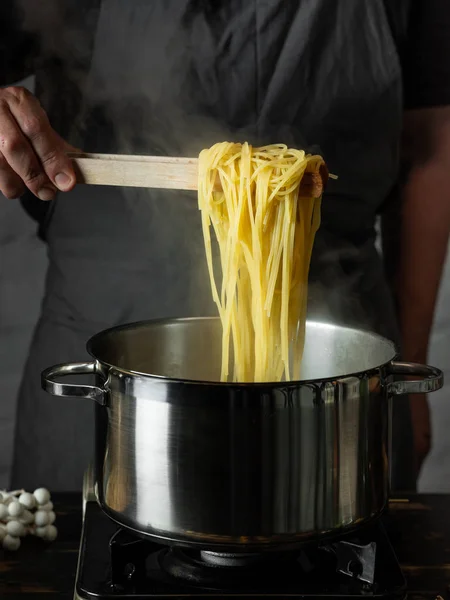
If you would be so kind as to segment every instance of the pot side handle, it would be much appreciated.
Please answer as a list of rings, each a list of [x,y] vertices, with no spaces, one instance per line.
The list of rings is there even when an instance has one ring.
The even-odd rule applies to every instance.
[[[392,361],[388,369],[390,375],[397,375],[422,377],[424,379],[410,380],[404,380],[389,382],[387,388],[388,394],[392,395],[415,394],[428,393],[436,391],[442,388],[444,383],[444,379],[442,371],[434,367],[429,366],[416,363]]]
[[[80,374],[84,375],[93,374],[97,372],[96,362],[84,362],[82,363],[71,363],[55,365],[43,371],[41,375],[41,384],[43,389],[54,396],[65,397],[78,397],[92,399],[101,405],[105,404],[104,390],[96,386],[88,385],[80,385],[69,383],[61,383],[54,380],[64,376]]]

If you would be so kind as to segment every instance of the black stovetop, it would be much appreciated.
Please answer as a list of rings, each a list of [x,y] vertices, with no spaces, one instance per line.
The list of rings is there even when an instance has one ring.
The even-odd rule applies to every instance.
[[[249,555],[246,566],[230,566],[230,559],[215,555],[202,557],[198,550],[172,548],[135,537],[110,520],[94,502],[88,502],[86,506],[76,591],[81,600],[157,599],[190,597],[191,600],[203,596],[214,599],[229,599],[233,596],[255,599],[263,597],[315,599],[374,598],[396,599],[405,598],[405,580],[381,520],[320,547],[310,545],[294,552],[265,555],[262,561]],[[214,560],[215,564],[205,563],[205,558]]]

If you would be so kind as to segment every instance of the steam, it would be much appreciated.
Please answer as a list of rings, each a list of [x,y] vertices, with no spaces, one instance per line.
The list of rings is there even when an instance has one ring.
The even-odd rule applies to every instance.
[[[221,140],[248,141],[255,144],[280,142],[308,148],[310,133],[306,128],[303,134],[292,128],[293,115],[278,114],[272,121],[267,112],[254,107],[263,104],[253,66],[239,58],[246,53],[246,43],[252,44],[253,30],[237,37],[232,34],[248,21],[243,13],[228,11],[226,25],[215,19],[213,4],[181,0],[172,3],[174,12],[169,17],[165,1],[129,2],[122,0],[104,0],[100,3],[75,0],[71,2],[22,0],[23,28],[39,37],[43,62],[56,59],[70,65],[70,83],[80,91],[79,116],[68,131],[69,141],[87,151],[122,153],[196,156],[201,149]],[[179,303],[177,316],[214,314],[204,253],[200,218],[194,193],[124,188],[122,194],[126,216],[111,214],[104,218],[124,218],[127,227],[141,231],[143,260],[159,260],[163,285],[154,281],[155,292],[174,296],[173,306]],[[365,259],[381,269],[371,242],[363,249],[357,241],[353,244],[327,231],[333,217],[327,216],[329,199],[324,199],[324,226],[319,232],[311,271],[310,312],[316,318],[366,326],[380,331],[380,325],[369,307],[379,291],[370,286]],[[347,194],[342,180],[329,186],[337,196]],[[252,2],[243,7],[244,13],[254,11]]]

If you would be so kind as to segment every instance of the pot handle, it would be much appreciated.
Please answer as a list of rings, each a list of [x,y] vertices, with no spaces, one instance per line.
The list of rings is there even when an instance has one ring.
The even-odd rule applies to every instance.
[[[388,394],[393,395],[428,393],[436,391],[443,387],[444,379],[442,371],[434,367],[429,366],[416,363],[392,361],[388,369],[390,375],[398,375],[423,377],[423,379],[411,380],[404,380],[389,382],[387,388]]]
[[[97,370],[96,362],[86,362],[82,363],[72,363],[55,365],[43,371],[41,375],[41,380],[42,388],[49,393],[55,396],[64,397],[79,397],[93,399],[101,405],[105,404],[104,390],[96,386],[88,385],[80,385],[69,383],[60,383],[54,380],[60,377],[78,374],[95,374]]]

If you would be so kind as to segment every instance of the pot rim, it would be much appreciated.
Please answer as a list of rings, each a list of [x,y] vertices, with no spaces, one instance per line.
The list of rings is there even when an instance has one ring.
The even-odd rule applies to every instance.
[[[178,317],[176,318],[165,318],[149,320],[143,320],[111,327],[101,331],[91,337],[86,344],[86,348],[91,357],[98,363],[121,374],[164,382],[171,382],[189,385],[196,385],[232,388],[236,389],[247,388],[266,388],[271,389],[283,387],[283,389],[309,385],[316,387],[321,384],[346,380],[350,378],[360,378],[364,376],[376,374],[398,357],[398,352],[394,342],[370,330],[331,323],[325,321],[307,320],[307,324],[339,328],[343,330],[367,334],[391,347],[392,353],[390,359],[385,362],[368,369],[326,378],[297,380],[274,382],[229,382],[188,379],[145,373],[117,366],[99,358],[91,348],[100,337],[117,332],[144,326],[168,325],[180,322],[199,321],[220,321],[219,317]]]

